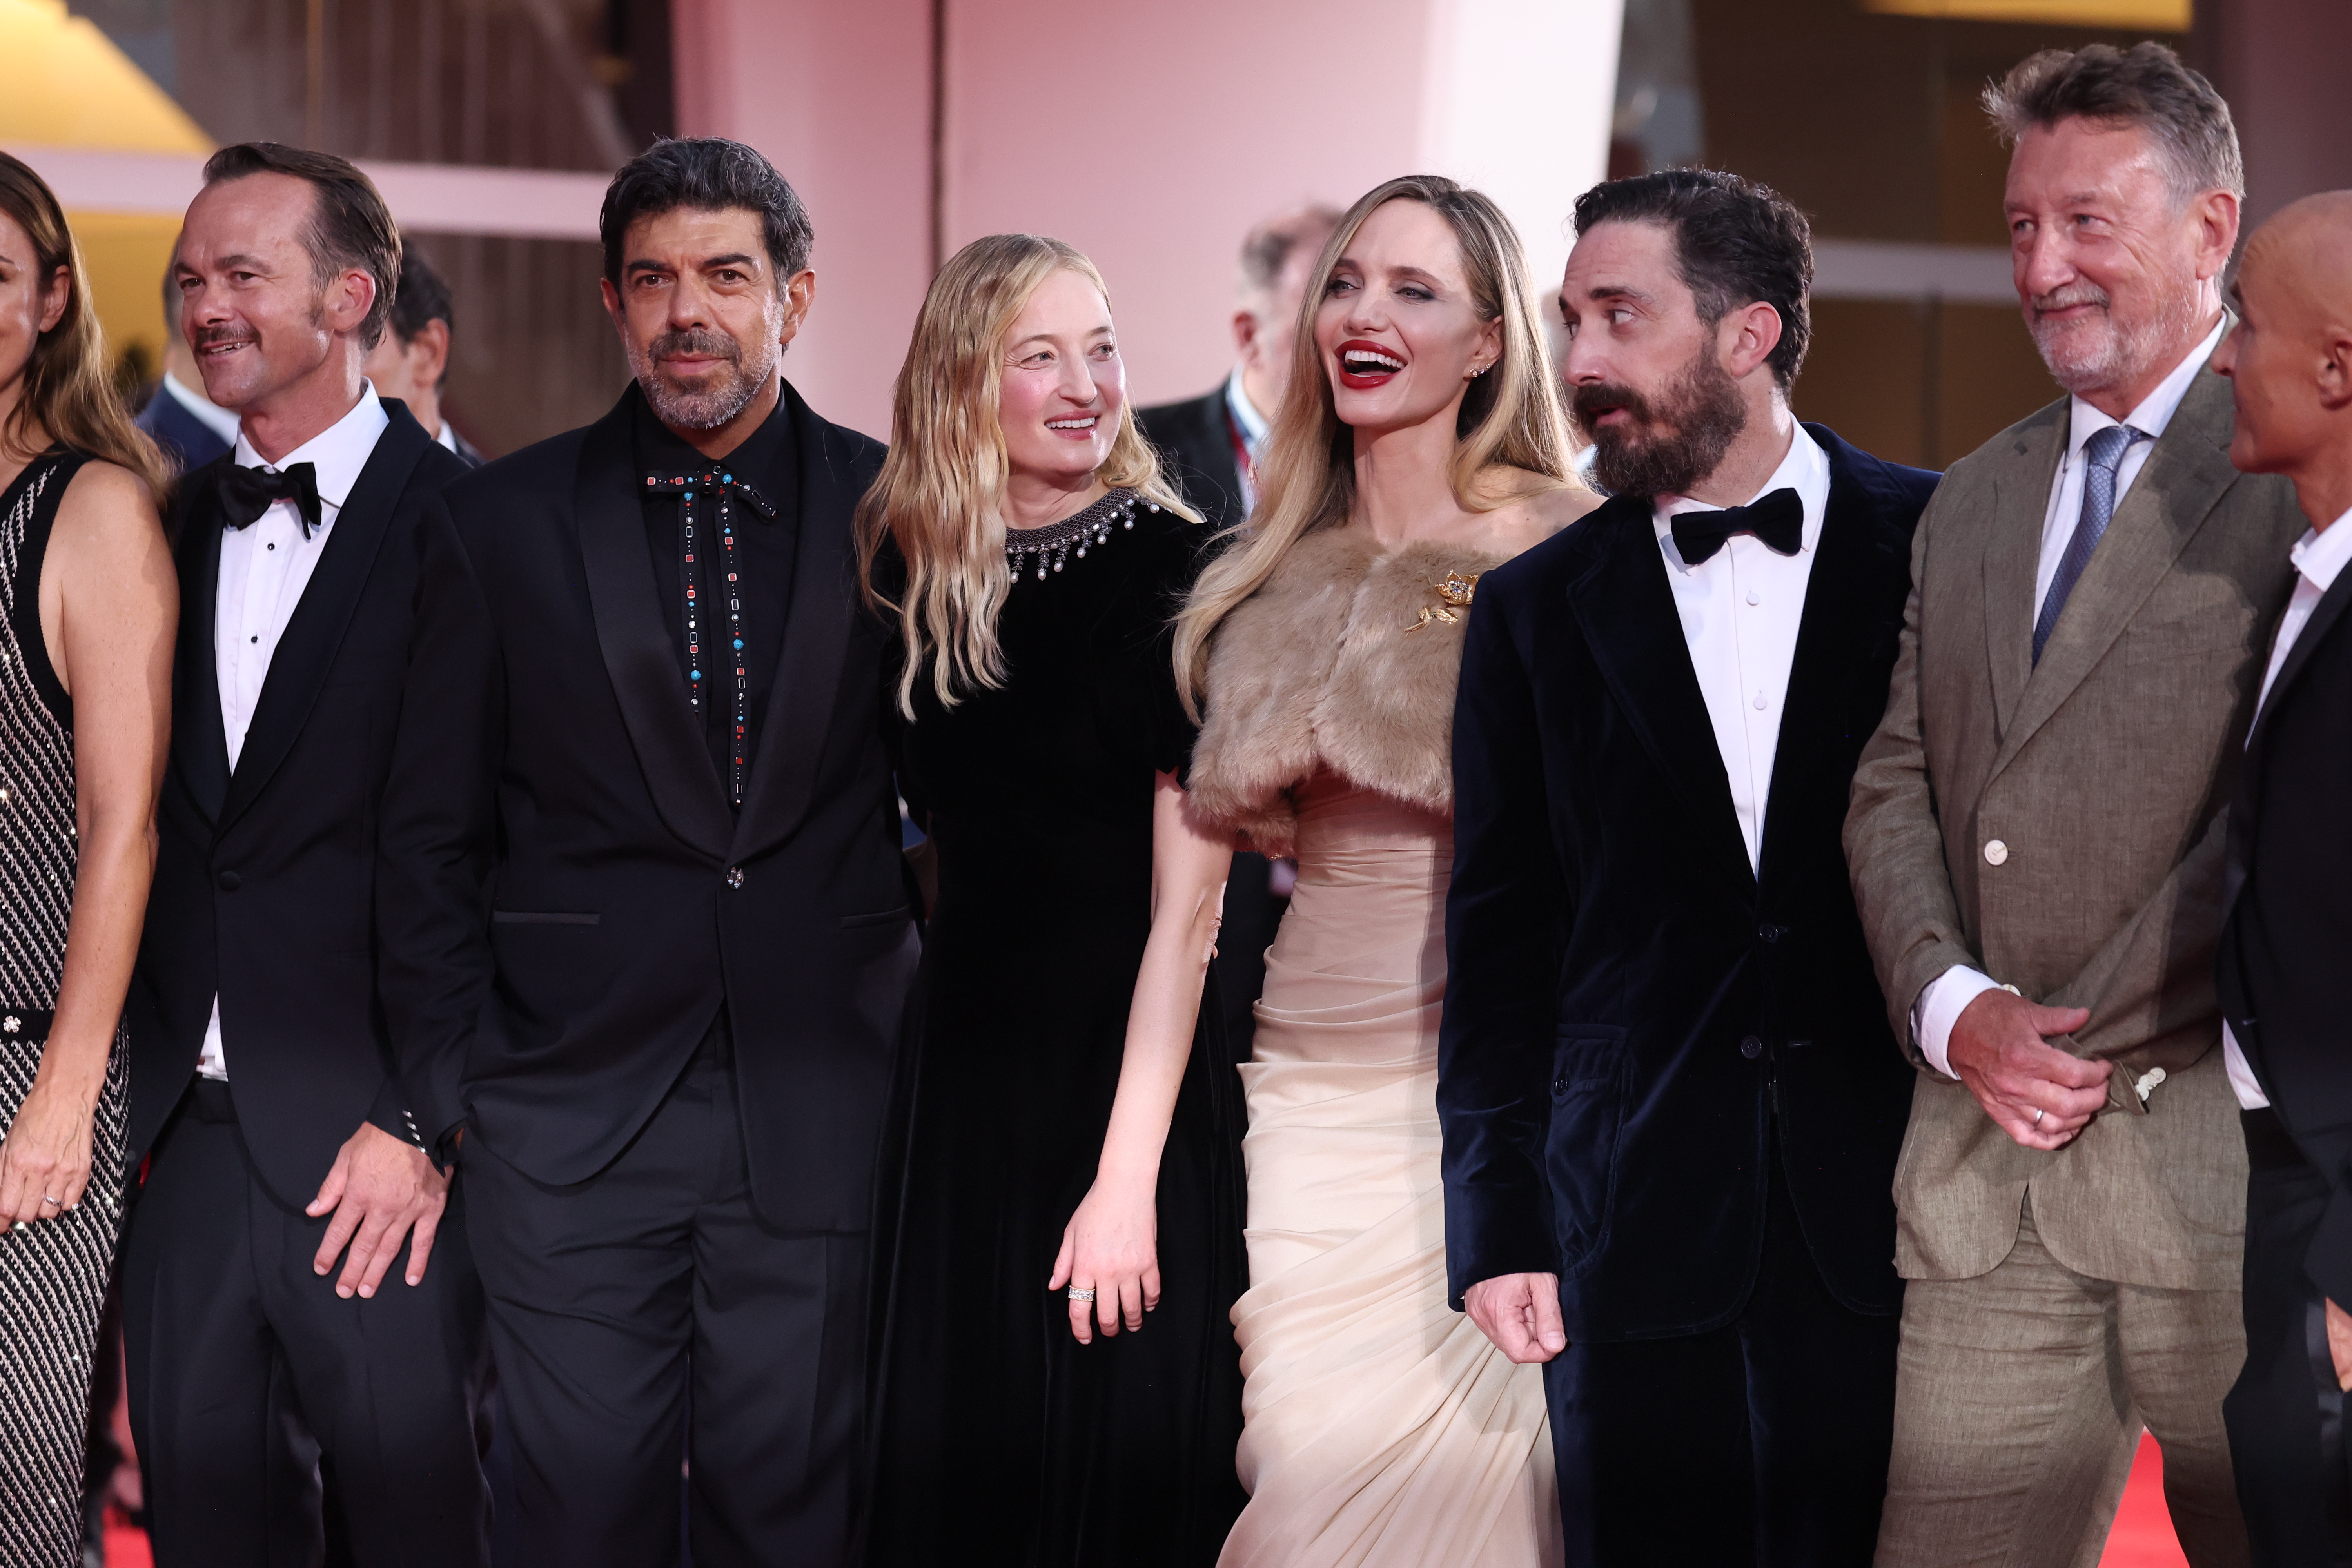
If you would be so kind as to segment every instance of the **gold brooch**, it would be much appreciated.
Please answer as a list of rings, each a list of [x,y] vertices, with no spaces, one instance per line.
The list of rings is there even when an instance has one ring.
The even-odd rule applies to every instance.
[[[1404,628],[1408,633],[1422,629],[1435,621],[1449,625],[1457,624],[1463,617],[1456,612],[1468,608],[1472,603],[1479,574],[1454,572],[1433,585],[1441,603],[1423,606],[1419,610],[1417,620]]]

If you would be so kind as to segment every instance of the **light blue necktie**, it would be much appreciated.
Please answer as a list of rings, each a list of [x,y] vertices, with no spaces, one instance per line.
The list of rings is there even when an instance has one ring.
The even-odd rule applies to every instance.
[[[2109,524],[2116,506],[2119,464],[2134,442],[2152,437],[2130,426],[2108,426],[2092,435],[2085,443],[2086,472],[2078,521],[2044,598],[2032,633],[2032,659],[2037,665],[2062,610]]]

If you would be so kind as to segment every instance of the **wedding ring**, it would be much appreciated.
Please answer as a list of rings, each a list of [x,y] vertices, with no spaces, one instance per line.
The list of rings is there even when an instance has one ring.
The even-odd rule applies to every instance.
[[[1075,1285],[1068,1288],[1067,1294],[1069,1300],[1074,1302],[1093,1302],[1096,1299],[1096,1289],[1092,1287],[1079,1287]]]
[[[2042,1123],[2044,1114],[2044,1109],[2037,1107],[2034,1114],[2033,1125],[2039,1127]]]
[[[53,1196],[45,1194],[42,1201],[46,1205],[52,1206],[58,1206],[60,1201]]]

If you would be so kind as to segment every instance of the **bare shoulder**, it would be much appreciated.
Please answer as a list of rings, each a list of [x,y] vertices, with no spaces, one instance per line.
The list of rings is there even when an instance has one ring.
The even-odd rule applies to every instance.
[[[1599,506],[1603,499],[1583,487],[1541,481],[1486,515],[1486,546],[1496,556],[1513,557],[1553,536]]]
[[[79,468],[60,499],[47,553],[66,573],[78,576],[86,572],[117,579],[129,568],[135,575],[117,581],[120,587],[151,574],[168,581],[173,572],[156,499],[143,479],[121,465],[94,459]]]

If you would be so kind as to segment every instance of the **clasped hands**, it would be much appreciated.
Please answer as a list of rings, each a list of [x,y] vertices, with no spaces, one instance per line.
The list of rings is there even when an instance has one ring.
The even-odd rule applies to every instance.
[[[1997,1125],[2022,1147],[2053,1152],[2072,1141],[2105,1103],[2113,1062],[2079,1058],[2048,1044],[2050,1037],[2071,1034],[2089,1022],[2087,1009],[2042,1006],[2004,989],[1990,989],[1971,999],[1953,1025],[1948,1048],[1948,1066]]]
[[[312,1218],[333,1215],[313,1261],[314,1273],[323,1277],[333,1269],[337,1256],[350,1249],[335,1288],[338,1297],[372,1299],[405,1237],[412,1237],[405,1279],[413,1288],[424,1279],[436,1233],[448,1198],[449,1176],[436,1167],[425,1152],[370,1123],[362,1123],[344,1144],[306,1213]]]

